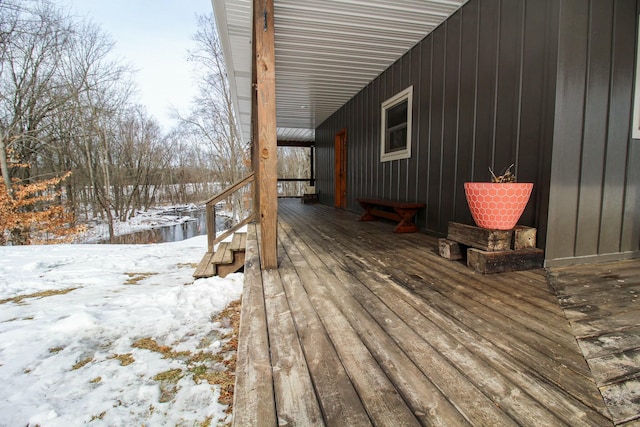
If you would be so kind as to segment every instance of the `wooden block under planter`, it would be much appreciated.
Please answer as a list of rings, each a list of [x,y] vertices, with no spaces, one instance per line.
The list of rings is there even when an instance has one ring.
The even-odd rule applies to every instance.
[[[477,271],[483,273],[492,273],[527,270],[542,268],[544,259],[544,253],[543,249],[533,248],[495,252],[484,251],[470,247],[467,251],[467,265]]]
[[[511,245],[513,230],[492,230],[454,222],[449,222],[447,239],[461,243],[465,245],[480,249],[486,251],[503,251],[511,249]]]
[[[462,252],[459,243],[443,238],[439,238],[439,253],[441,257],[451,260],[458,260],[462,259]]]
[[[521,226],[517,225],[514,229],[513,239],[513,243],[512,248],[516,250],[520,249],[529,248],[536,248],[536,240],[537,232],[536,228],[529,227],[525,226]]]

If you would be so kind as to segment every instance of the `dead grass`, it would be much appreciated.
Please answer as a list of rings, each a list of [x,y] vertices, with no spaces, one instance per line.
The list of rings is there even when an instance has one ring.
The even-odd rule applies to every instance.
[[[191,355],[190,351],[175,352],[170,346],[162,346],[157,343],[153,338],[147,337],[138,340],[132,344],[132,347],[137,348],[144,349],[162,354],[164,358],[178,359],[182,359],[187,358]]]
[[[57,295],[61,295],[66,294],[79,288],[76,287],[70,288],[57,290],[53,290],[41,291],[36,293],[24,295],[19,295],[11,298],[0,300],[0,304],[3,304],[11,302],[18,304],[22,304],[24,299],[37,298],[42,298]]]
[[[184,375],[182,369],[172,369],[159,373],[152,378],[156,381],[164,381],[176,384]]]
[[[227,406],[226,414],[231,414],[233,411],[233,401],[235,381],[236,364],[238,341],[238,335],[240,320],[241,300],[237,300],[230,303],[224,310],[214,317],[213,321],[220,322],[227,318],[230,323],[231,332],[224,337],[228,339],[221,349],[221,354],[226,354],[227,356],[222,363],[226,366],[226,370],[221,372],[210,372],[201,377],[211,384],[216,384],[220,386],[220,397],[219,402]]]
[[[139,282],[147,278],[148,278],[158,274],[156,273],[140,273],[126,272],[125,274],[130,277],[129,278],[125,283],[127,285],[135,285],[139,284]]]
[[[81,360],[74,365],[73,364],[72,370],[77,370],[83,367],[94,360],[93,357],[89,357],[82,360]]]
[[[193,269],[197,268],[198,264],[196,263],[178,263],[177,266],[179,268],[193,268]]]
[[[106,411],[105,411],[101,413],[102,414],[92,416],[90,420],[90,422],[98,420],[102,420],[106,414]]]
[[[165,403],[173,400],[176,395],[178,391],[177,382],[185,375],[181,369],[173,369],[158,373],[153,379],[159,382],[160,393],[159,402],[161,403]]]
[[[176,383],[188,373],[197,384],[203,381],[220,387],[220,395],[219,402],[227,407],[226,413],[230,415],[233,411],[233,401],[239,325],[240,319],[241,301],[237,300],[230,303],[223,311],[212,317],[212,322],[224,324],[230,331],[221,337],[225,341],[220,351],[216,353],[201,351],[195,354],[188,351],[176,352],[169,346],[161,345],[154,339],[150,337],[141,338],[133,343],[131,347],[144,349],[162,354],[164,358],[183,360],[187,367],[186,372],[181,369],[173,369],[159,373],[152,379],[160,383],[161,396],[160,401],[166,402],[172,399],[177,392]],[[200,425],[205,426],[210,425],[211,419],[205,419]],[[131,355],[116,355],[111,358],[118,358]]]
[[[126,366],[132,364],[135,360],[132,356],[131,352],[126,354],[115,354],[111,356],[108,357],[108,359],[116,359],[120,361],[121,366]]]

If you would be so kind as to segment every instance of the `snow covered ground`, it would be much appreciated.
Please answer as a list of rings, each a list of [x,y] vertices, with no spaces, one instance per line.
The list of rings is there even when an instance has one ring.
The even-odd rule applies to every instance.
[[[205,380],[224,369],[224,350],[230,328],[228,319],[215,317],[230,302],[240,298],[243,279],[241,272],[226,277],[193,280],[192,273],[206,247],[206,235],[183,241],[150,245],[68,245],[0,247],[0,416],[0,426],[73,426],[78,425],[113,426],[214,425],[230,421],[224,406],[217,402],[221,389]]]

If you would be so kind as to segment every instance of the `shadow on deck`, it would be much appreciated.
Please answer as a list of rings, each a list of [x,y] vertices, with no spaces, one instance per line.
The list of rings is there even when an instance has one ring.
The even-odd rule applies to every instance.
[[[573,334],[571,326],[550,287],[545,269],[482,276],[458,262],[445,260],[437,254],[437,239],[421,233],[394,235],[392,224],[377,222],[359,223],[354,214],[319,205],[304,205],[297,201],[281,201],[279,207],[279,270],[260,271],[255,225],[249,225],[234,407],[234,424],[244,426],[307,425],[451,425],[612,425],[611,417]],[[560,284],[563,273],[557,273],[556,282]]]

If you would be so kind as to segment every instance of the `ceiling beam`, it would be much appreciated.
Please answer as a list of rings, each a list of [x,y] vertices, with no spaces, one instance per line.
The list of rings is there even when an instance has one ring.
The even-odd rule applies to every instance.
[[[278,140],[277,142],[277,146],[280,147],[301,147],[306,148],[315,146],[315,141],[310,141],[282,140]]]

